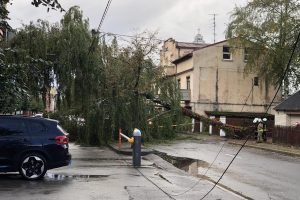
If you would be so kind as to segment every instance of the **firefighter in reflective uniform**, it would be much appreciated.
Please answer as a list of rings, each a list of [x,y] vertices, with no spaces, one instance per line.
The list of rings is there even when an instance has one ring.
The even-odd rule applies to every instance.
[[[265,118],[263,118],[263,132],[262,137],[264,142],[268,141],[267,140],[267,119]]]
[[[257,137],[257,141],[258,143],[262,142],[262,135],[264,130],[264,126],[261,120],[259,120],[257,127],[257,134],[258,132]]]

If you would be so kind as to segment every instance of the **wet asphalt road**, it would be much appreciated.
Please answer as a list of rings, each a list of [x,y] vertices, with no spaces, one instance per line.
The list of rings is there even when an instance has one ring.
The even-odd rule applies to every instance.
[[[25,181],[17,174],[0,174],[0,200],[99,200],[112,200],[148,200],[166,200],[171,198],[140,174],[138,171],[131,166],[131,157],[117,154],[107,148],[81,147],[71,144],[70,149],[73,158],[71,166],[69,166],[48,171],[44,179],[37,181]],[[148,155],[142,161],[142,167],[138,169],[149,179],[165,191],[169,193],[176,194],[183,192],[188,188],[197,183],[196,187],[191,191],[182,195],[172,198],[177,200],[182,199],[197,199],[208,191],[213,185],[207,181],[203,181],[198,182],[199,179],[189,175],[183,171],[178,169],[155,155]],[[233,194],[218,188],[206,199],[219,199],[234,200],[240,198]]]
[[[147,183],[142,183],[143,178],[139,178],[135,170],[128,166],[131,161],[130,157],[122,157],[106,148],[86,147],[80,147],[76,145],[70,145],[70,151],[73,157],[71,166],[64,167],[51,170],[48,171],[44,179],[39,181],[28,181],[22,180],[20,176],[16,174],[0,174],[0,199],[3,200],[61,200],[77,200],[116,199],[129,199],[130,195],[126,189],[126,187],[130,188],[131,184],[135,186],[134,181],[142,186],[146,184],[145,189],[154,189],[148,186]],[[154,197],[165,199],[164,194],[158,193],[154,193]],[[142,161],[146,168],[151,168],[151,163],[146,161]]]
[[[222,184],[253,199],[265,200],[293,200],[300,199],[300,191],[299,187],[300,179],[300,158],[283,155],[276,153],[245,147],[241,152],[221,181]],[[208,167],[213,161],[222,146],[223,142],[197,142],[193,141],[189,142],[186,141],[166,146],[156,146],[155,149],[159,151],[167,153],[174,156],[185,157],[201,160],[203,162],[198,162],[198,174],[204,174]],[[238,150],[239,146],[227,144],[226,143],[214,164],[205,175],[216,181],[220,176]]]

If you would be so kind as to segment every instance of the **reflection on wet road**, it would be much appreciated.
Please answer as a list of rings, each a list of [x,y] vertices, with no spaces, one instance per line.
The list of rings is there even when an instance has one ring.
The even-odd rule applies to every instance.
[[[300,158],[296,157],[287,156],[276,153],[250,148],[244,148],[227,172],[220,183],[231,189],[254,199],[265,199],[290,200],[299,199],[300,193],[299,187],[300,177],[299,168],[300,170]],[[222,143],[199,142],[191,141],[186,141],[167,146],[156,146],[155,150],[172,156],[176,161],[176,156],[181,160],[190,160],[189,164],[181,168],[193,175],[200,176],[204,174],[210,179],[214,181],[217,181],[239,148],[238,146],[226,144],[218,157],[207,173],[206,172],[208,167],[213,161],[221,147]]]
[[[80,147],[71,143],[70,148],[73,158],[71,166],[50,170],[47,173],[44,179],[36,181],[24,181],[19,174],[0,174],[0,200],[103,200],[138,200],[142,199],[149,200],[170,200],[169,196],[158,188],[160,188],[172,194],[176,194],[184,190],[200,180],[176,168],[156,155],[151,154],[142,158],[142,166],[137,170],[131,166],[132,160],[131,156],[118,155],[107,148]],[[176,200],[185,199],[193,200],[197,199],[207,191],[211,187],[211,183],[206,181],[202,181],[191,191],[175,198]],[[210,195],[208,199],[238,200],[240,197],[218,188]],[[182,162],[174,163],[179,167],[184,166],[190,162],[189,160],[182,160]]]

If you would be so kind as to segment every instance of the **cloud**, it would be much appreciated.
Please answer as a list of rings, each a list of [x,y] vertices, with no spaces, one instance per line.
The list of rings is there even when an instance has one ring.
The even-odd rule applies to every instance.
[[[181,41],[192,41],[197,32],[198,27],[206,42],[213,42],[213,16],[209,14],[216,13],[216,22],[217,40],[224,39],[225,24],[228,23],[229,17],[228,13],[234,8],[235,4],[244,5],[247,0],[187,0],[128,0],[113,0],[102,27],[102,31],[124,34],[129,34],[137,30],[159,30],[159,37],[165,39],[172,37]],[[46,8],[42,6],[38,8],[36,8],[30,4],[30,1],[13,1],[13,5],[7,8],[10,10],[11,26],[16,28],[20,27],[22,22],[26,24],[31,21],[35,21],[40,18],[45,19],[51,22],[58,22],[64,14],[57,11],[51,11],[48,13]],[[91,28],[97,28],[103,14],[107,1],[83,0],[59,0],[62,6],[67,9],[74,5],[78,5],[83,11],[84,16],[89,19]]]

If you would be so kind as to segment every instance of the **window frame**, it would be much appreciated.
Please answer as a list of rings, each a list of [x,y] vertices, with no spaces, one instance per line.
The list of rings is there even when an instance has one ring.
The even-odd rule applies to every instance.
[[[179,79],[181,78],[177,79],[177,83],[178,89],[181,89],[181,79]]]
[[[226,45],[224,45],[222,49],[222,57],[224,61],[232,61],[233,60],[232,57],[231,47]],[[229,55],[229,58],[224,58],[225,55]],[[227,49],[228,47],[228,51],[224,51],[226,47]]]
[[[186,89],[189,90],[191,89],[191,80],[190,76],[187,76],[186,79]]]
[[[256,75],[253,79],[253,86],[259,86],[259,77],[257,76]]]
[[[249,52],[249,48],[245,47],[244,50],[244,62],[248,62],[249,61],[249,57],[250,53]]]

